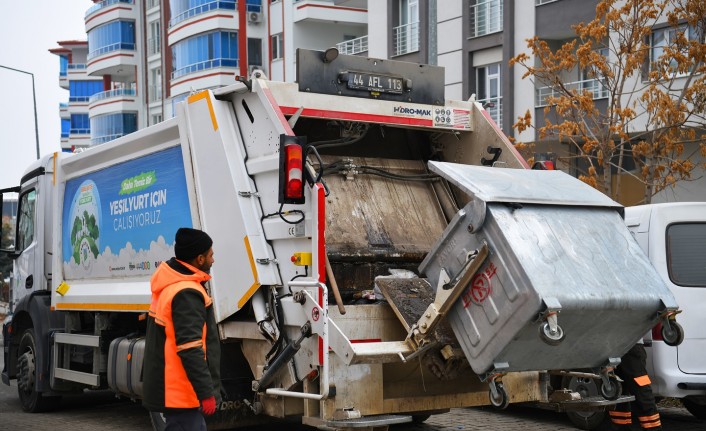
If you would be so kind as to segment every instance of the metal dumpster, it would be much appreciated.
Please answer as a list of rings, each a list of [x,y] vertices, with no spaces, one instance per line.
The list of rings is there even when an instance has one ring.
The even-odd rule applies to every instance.
[[[458,274],[474,251],[487,243],[489,255],[449,312],[447,319],[473,370],[483,378],[492,378],[508,371],[553,370],[592,368],[604,369],[619,362],[619,358],[666,314],[678,310],[675,300],[623,223],[622,206],[584,183],[560,171],[538,171],[481,167],[429,161],[430,170],[444,177],[472,199],[454,218],[419,268],[434,289]]]

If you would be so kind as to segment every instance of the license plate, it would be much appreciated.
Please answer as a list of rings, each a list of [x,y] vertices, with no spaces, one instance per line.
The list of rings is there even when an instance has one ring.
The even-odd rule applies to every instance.
[[[349,89],[362,90],[381,93],[403,94],[403,82],[402,78],[390,76],[365,73],[348,72],[348,77],[347,86]]]

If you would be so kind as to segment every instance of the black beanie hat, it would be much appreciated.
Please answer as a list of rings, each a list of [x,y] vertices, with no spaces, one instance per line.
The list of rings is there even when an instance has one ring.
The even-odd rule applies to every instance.
[[[197,256],[206,252],[211,248],[213,242],[209,235],[200,230],[182,227],[177,230],[175,237],[175,243],[174,247],[176,260],[177,259],[181,261],[188,262],[192,260]]]

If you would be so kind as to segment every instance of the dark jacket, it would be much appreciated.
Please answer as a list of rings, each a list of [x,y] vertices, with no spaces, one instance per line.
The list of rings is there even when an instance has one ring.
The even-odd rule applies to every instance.
[[[147,320],[147,331],[143,371],[144,405],[148,410],[162,412],[199,408],[201,400],[214,396],[220,403],[220,344],[211,300],[202,285],[210,279],[209,275],[172,258],[158,267],[151,279],[152,302]]]

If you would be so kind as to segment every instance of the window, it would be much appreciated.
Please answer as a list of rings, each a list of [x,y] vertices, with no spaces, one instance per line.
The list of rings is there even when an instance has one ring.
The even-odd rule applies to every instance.
[[[37,194],[35,190],[31,190],[21,196],[19,206],[16,244],[15,251],[23,251],[31,245],[34,239],[35,233],[36,205],[36,200]]]
[[[100,26],[93,29],[87,34],[89,51],[88,59],[116,50],[135,50],[135,23],[132,21],[114,21]]]
[[[151,116],[151,125],[157,124],[161,122],[162,120],[162,115],[160,114],[156,114]]]
[[[476,37],[492,33],[498,32],[503,30],[503,0],[471,0],[470,25],[470,37]]]
[[[150,30],[150,36],[148,40],[148,55],[153,55],[161,52],[161,24],[159,20],[155,20],[157,21],[150,22],[149,26]]]
[[[60,62],[60,76],[64,77],[67,76],[68,63],[68,59],[63,56],[59,56]]]
[[[89,119],[88,114],[71,114],[70,121],[71,125],[69,133],[72,134],[90,134],[90,123]]]
[[[666,47],[673,49],[677,48],[677,37],[678,33],[682,33],[690,40],[698,40],[698,33],[694,28],[684,25],[676,27],[669,27],[653,30],[650,36],[650,47],[649,70],[655,70],[655,66],[662,56]],[[678,66],[676,60],[670,58],[669,67],[670,71],[676,71]]]
[[[262,40],[258,38],[248,38],[248,65],[262,66]]]
[[[69,89],[70,93],[69,98],[69,102],[87,102],[92,95],[103,91],[103,81],[86,81],[70,80],[69,85]]]
[[[71,122],[70,119],[61,119],[61,137],[64,138],[68,138],[71,126]]]
[[[476,98],[479,103],[483,104],[493,120],[502,127],[502,108],[501,85],[501,74],[500,63],[493,64],[476,68]]]
[[[284,54],[283,51],[283,37],[282,33],[272,35],[272,59],[274,60],[278,59],[282,59]]]
[[[161,66],[150,70],[149,95],[149,103],[154,102],[162,100],[162,87]]]
[[[137,130],[137,113],[118,113],[112,114],[101,115],[91,118],[90,122],[92,132],[91,145],[97,145],[131,133]]]
[[[591,67],[580,69],[580,76],[579,89],[582,91],[590,91],[593,95],[593,99],[609,98],[609,89],[595,76]],[[594,51],[608,59],[609,55],[609,48],[599,48]]]
[[[706,223],[680,223],[669,225],[666,232],[667,250],[667,261],[670,280],[674,283],[681,286],[706,287]]]
[[[217,67],[238,67],[238,47],[237,32],[212,32],[206,34],[198,35],[184,40],[177,43],[172,47],[173,61],[173,68],[172,79],[199,71]]]
[[[393,55],[401,55],[417,51],[419,50],[419,35],[420,31],[419,22],[419,4],[418,0],[399,0],[399,18],[400,25],[393,28]]]

